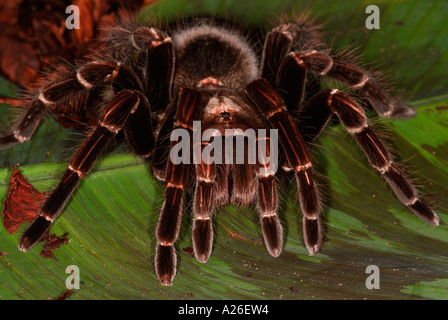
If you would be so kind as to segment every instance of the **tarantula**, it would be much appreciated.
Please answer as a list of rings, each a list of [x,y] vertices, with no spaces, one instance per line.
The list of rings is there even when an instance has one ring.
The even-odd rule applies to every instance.
[[[193,196],[193,250],[198,261],[206,262],[211,254],[213,239],[212,215],[215,208],[226,203],[247,205],[256,202],[265,246],[272,256],[279,256],[283,246],[282,226],[277,213],[277,174],[269,157],[273,152],[279,155],[280,167],[295,175],[303,217],[304,243],[310,255],[317,253],[322,246],[321,201],[315,182],[309,146],[320,134],[332,115],[336,116],[361,147],[371,164],[389,184],[399,200],[421,219],[432,225],[439,225],[439,217],[420,197],[417,190],[393,161],[390,153],[371,128],[362,107],[352,97],[338,89],[319,90],[306,79],[313,78],[314,85],[321,77],[330,77],[359,92],[380,116],[406,118],[413,116],[415,112],[390,94],[372,73],[364,70],[341,54],[334,54],[320,41],[319,28],[305,19],[299,18],[281,22],[257,42],[250,32],[227,21],[211,18],[184,19],[156,27],[125,21],[110,29],[102,40],[102,47],[84,61],[73,66],[62,66],[48,76],[48,80],[24,101],[25,112],[13,131],[0,138],[1,149],[29,140],[46,112],[80,112],[80,106],[91,96],[102,97],[104,105],[97,108],[97,124],[90,132],[71,160],[60,182],[41,204],[38,216],[26,229],[20,238],[19,249],[26,252],[39,241],[62,211],[77,185],[90,171],[94,162],[114,136],[122,132],[133,152],[140,157],[151,160],[154,175],[166,184],[165,197],[156,230],[157,245],[155,259],[156,274],[162,285],[171,285],[176,274],[177,260],[174,245],[179,233],[184,194],[191,189]],[[210,161],[225,155],[206,151],[217,137],[224,136],[226,129],[271,129],[278,134],[280,145],[252,163],[246,160],[240,164]],[[199,148],[200,154],[194,163],[188,161],[191,155],[177,154],[179,141],[171,134],[182,129],[191,136],[195,134],[194,121],[201,122],[200,134],[212,128],[210,139],[201,140],[199,145],[187,144],[190,149]],[[257,136],[255,141],[244,143],[244,150],[232,150],[247,155],[249,144],[263,142],[272,145],[272,136]]]

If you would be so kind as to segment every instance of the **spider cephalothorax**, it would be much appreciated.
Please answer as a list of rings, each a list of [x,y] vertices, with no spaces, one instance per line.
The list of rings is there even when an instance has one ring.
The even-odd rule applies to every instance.
[[[24,102],[26,109],[22,118],[12,132],[0,138],[0,149],[29,140],[47,110],[86,110],[78,106],[92,96],[102,97],[105,106],[98,108],[98,121],[72,159],[59,184],[46,198],[40,207],[39,216],[24,232],[18,247],[25,252],[38,242],[59,215],[79,182],[91,169],[94,162],[112,138],[122,131],[133,152],[144,158],[151,158],[154,175],[166,184],[165,198],[157,227],[156,272],[161,284],[171,285],[176,272],[176,255],[174,245],[178,235],[183,208],[184,192],[193,193],[193,246],[196,259],[205,263],[211,254],[213,239],[212,215],[215,207],[227,203],[249,204],[257,202],[264,242],[271,256],[279,256],[283,247],[282,228],[277,212],[276,167],[295,175],[303,215],[304,241],[310,254],[318,253],[322,244],[321,207],[319,192],[313,179],[313,166],[308,149],[334,113],[359,144],[373,166],[387,181],[399,200],[420,218],[430,224],[439,225],[438,215],[420,199],[418,192],[393,161],[389,152],[371,128],[363,110],[353,98],[338,89],[317,90],[308,86],[307,78],[330,77],[359,92],[381,116],[404,118],[414,115],[414,111],[393,98],[371,73],[365,71],[340,54],[332,54],[320,41],[316,27],[302,19],[283,21],[264,36],[262,46],[245,32],[229,23],[207,18],[187,20],[164,26],[155,27],[124,22],[114,27],[101,41],[103,45],[95,54],[75,66],[61,66],[38,91],[32,92]],[[221,153],[211,147],[218,137],[233,138],[244,136],[243,143]],[[264,144],[265,150],[249,161],[251,146]],[[195,133],[202,137],[207,133],[209,138],[194,142]],[[181,142],[186,146],[181,154],[177,151]],[[187,141],[180,141],[181,133],[187,135]],[[233,162],[241,153],[243,161]],[[280,141],[276,147],[274,136]],[[279,166],[273,165],[278,158]]]

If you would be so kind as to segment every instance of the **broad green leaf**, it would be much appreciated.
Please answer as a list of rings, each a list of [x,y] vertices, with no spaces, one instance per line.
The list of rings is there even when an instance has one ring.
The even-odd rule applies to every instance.
[[[191,216],[186,210],[180,236],[176,246],[179,258],[178,274],[172,287],[163,287],[157,281],[154,270],[155,228],[164,195],[163,186],[150,175],[148,166],[138,159],[126,153],[126,146],[118,146],[98,161],[92,174],[85,178],[50,231],[58,235],[68,232],[69,243],[53,253],[58,260],[41,258],[42,243],[26,254],[16,249],[20,233],[9,235],[4,229],[0,233],[0,299],[54,299],[65,292],[66,266],[75,265],[80,269],[81,289],[72,291],[71,299],[448,299],[448,212],[446,208],[448,191],[448,81],[446,74],[448,63],[448,23],[445,18],[448,13],[448,1],[376,1],[381,13],[380,30],[367,30],[365,26],[367,1],[337,0],[309,0],[205,1],[164,0],[149,6],[140,12],[140,16],[156,15],[173,19],[183,15],[228,12],[250,24],[260,24],[268,31],[270,19],[277,14],[309,11],[312,16],[325,23],[326,39],[336,47],[357,47],[369,64],[380,65],[395,82],[397,89],[404,91],[418,111],[416,118],[405,120],[379,119],[370,111],[376,129],[388,136],[387,142],[396,153],[396,159],[405,166],[421,187],[421,193],[436,206],[442,222],[439,227],[428,226],[417,218],[398,201],[381,177],[373,170],[355,142],[339,124],[332,125],[324,132],[312,149],[326,206],[324,212],[326,241],[320,253],[310,258],[303,244],[301,215],[295,182],[282,182],[280,213],[285,231],[285,247],[281,256],[275,259],[268,254],[262,242],[258,217],[254,208],[224,206],[214,215],[215,234],[214,250],[207,264],[198,263],[187,250],[191,247]],[[21,163],[22,173],[41,191],[49,190],[56,185],[80,137],[74,130],[62,128],[50,119],[42,124],[31,141],[0,153],[0,200],[6,196],[8,180],[13,163]],[[374,264],[380,269],[380,289],[366,289],[366,267]],[[2,80],[0,94],[14,94],[14,87]],[[0,107],[1,122],[8,123],[9,116],[6,107]]]

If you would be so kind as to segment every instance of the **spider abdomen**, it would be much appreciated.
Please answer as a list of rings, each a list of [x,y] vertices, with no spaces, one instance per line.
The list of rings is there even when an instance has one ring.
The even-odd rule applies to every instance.
[[[238,32],[211,25],[199,25],[176,33],[172,36],[174,45],[176,49],[176,66],[174,78],[174,85],[180,87],[186,86],[187,87],[198,88],[210,86],[215,87],[222,87],[228,89],[242,89],[244,85],[255,79],[258,74],[258,61],[255,52]]]

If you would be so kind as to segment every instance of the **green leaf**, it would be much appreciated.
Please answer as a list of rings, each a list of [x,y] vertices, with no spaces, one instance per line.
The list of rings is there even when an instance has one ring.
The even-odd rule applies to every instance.
[[[437,207],[442,223],[439,227],[427,226],[397,200],[379,175],[369,167],[368,162],[354,141],[339,124],[333,125],[323,133],[313,151],[326,206],[324,212],[326,241],[320,253],[310,258],[303,244],[301,215],[295,183],[286,181],[282,184],[280,214],[285,230],[285,248],[281,256],[275,259],[268,254],[262,242],[258,218],[254,208],[224,206],[214,215],[215,239],[212,256],[206,264],[198,263],[188,252],[191,245],[191,217],[186,213],[176,247],[179,257],[178,274],[172,287],[163,287],[157,281],[154,270],[155,227],[164,197],[163,186],[150,175],[148,167],[140,160],[123,152],[125,146],[103,156],[97,163],[92,174],[85,178],[50,231],[58,235],[68,232],[69,243],[53,253],[58,260],[42,258],[39,254],[42,244],[25,254],[16,249],[20,233],[10,235],[3,229],[0,233],[0,299],[39,299],[56,298],[65,292],[66,266],[75,265],[80,269],[81,288],[72,292],[70,299],[381,299],[448,299],[448,237],[446,200],[448,195],[448,82],[446,75],[448,63],[448,23],[445,18],[448,13],[448,3],[444,1],[377,1],[381,14],[380,30],[366,30],[365,25],[367,1],[283,1],[211,1],[164,0],[150,6],[141,12],[141,16],[155,14],[173,19],[181,15],[228,12],[252,24],[261,24],[267,29],[274,14],[309,11],[325,23],[326,39],[336,47],[356,46],[370,64],[382,66],[396,82],[397,88],[409,94],[411,103],[418,111],[418,116],[409,120],[374,119],[376,130],[387,133],[390,146],[419,183],[421,192]],[[78,143],[79,135],[49,119],[42,124],[31,141],[0,153],[0,198],[6,197],[8,180],[13,163],[22,163],[21,172],[41,191],[49,190],[56,185],[65,167],[64,163]],[[380,289],[366,289],[366,268],[374,264],[380,269]],[[2,81],[0,94],[14,94],[13,86]],[[0,117],[7,124],[8,112],[2,106]]]

